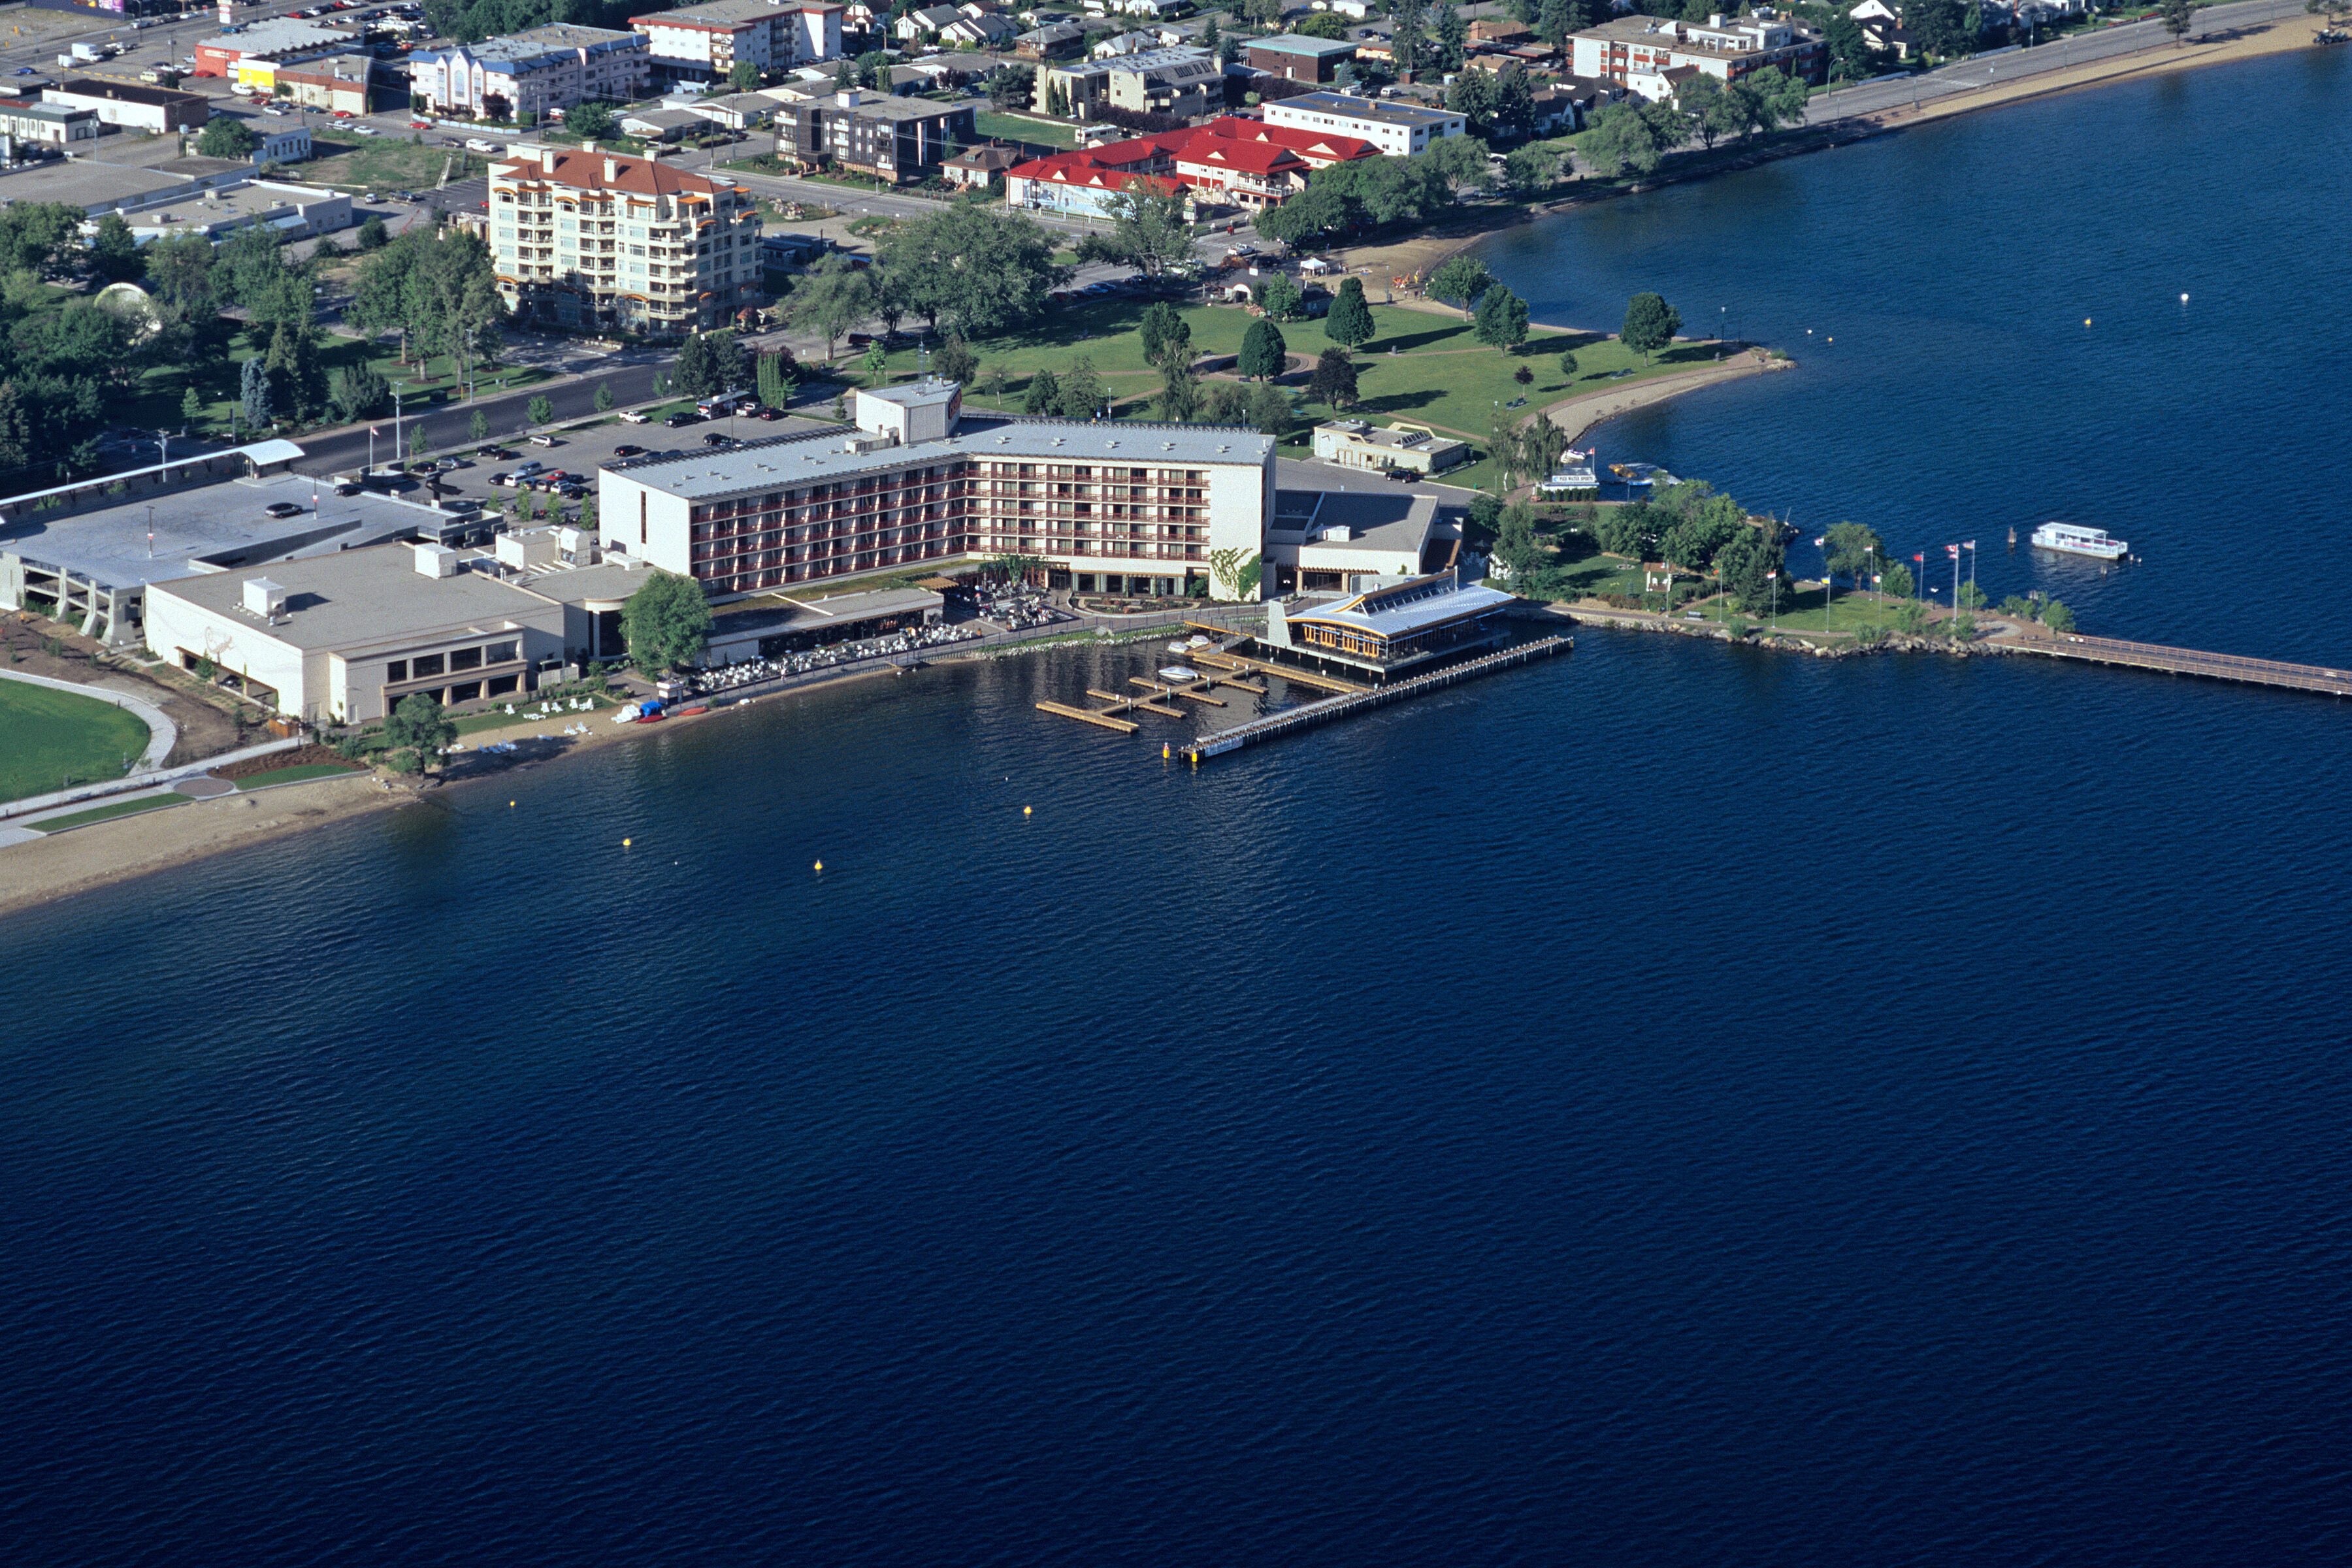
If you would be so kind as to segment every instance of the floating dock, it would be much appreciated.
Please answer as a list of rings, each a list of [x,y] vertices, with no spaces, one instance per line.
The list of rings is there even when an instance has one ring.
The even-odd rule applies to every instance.
[[[1207,735],[1185,748],[1182,754],[1196,764],[1204,759],[1444,687],[1572,649],[1573,638],[1554,637],[1502,650],[1423,676],[1411,678],[1375,689],[1353,688],[1342,693]],[[1288,667],[1243,661],[1294,679],[1297,674]],[[1198,656],[1193,662],[1207,662],[1207,656]],[[1328,685],[1345,685],[1326,679]]]
[[[2006,640],[2003,645],[2015,650],[2056,658],[2279,688],[2327,693],[2338,697],[2352,696],[2352,671],[2105,638],[2069,635],[2060,641],[2042,638]]]

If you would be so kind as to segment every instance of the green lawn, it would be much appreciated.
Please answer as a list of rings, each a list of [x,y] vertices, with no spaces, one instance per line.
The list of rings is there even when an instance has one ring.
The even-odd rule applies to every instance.
[[[1072,127],[1045,122],[982,109],[975,115],[975,130],[980,136],[1024,144],[1043,155],[1045,151],[1075,149],[1076,142],[1076,131]]]
[[[283,767],[237,779],[235,783],[239,791],[250,791],[272,785],[290,784],[329,777],[348,776],[362,770],[340,763],[322,763]]]
[[[461,737],[535,721],[544,717],[584,717],[591,710],[575,710],[562,706],[561,699],[555,713],[545,715],[525,710],[526,701],[518,699],[515,714],[508,714],[499,709],[457,716],[454,721]],[[618,706],[612,699],[599,695],[591,697],[598,710]],[[541,699],[534,694],[529,697],[527,706],[535,710],[541,704]]]
[[[43,819],[28,826],[43,833],[52,833],[152,811],[191,804],[189,798],[176,794],[118,801],[66,816]]]
[[[1468,322],[1423,310],[1377,303],[1371,305],[1377,335],[1357,351],[1361,415],[1427,424],[1472,442],[1483,454],[1498,416],[1514,419],[1553,402],[1712,363],[1716,350],[1710,343],[1677,343],[1647,365],[1614,340],[1590,333],[1540,332],[1509,353],[1477,342]],[[1063,374],[1080,354],[1088,357],[1121,402],[1120,416],[1145,418],[1160,378],[1144,363],[1137,323],[1144,301],[1114,298],[1055,308],[1039,323],[1017,332],[971,344],[982,365],[974,394],[976,401],[1017,408],[1030,377],[1040,369]],[[1180,306],[1200,353],[1223,355],[1236,353],[1253,318],[1237,306]],[[1277,323],[1293,360],[1307,364],[1331,343],[1318,321]],[[1443,476],[1447,482],[1476,487],[1491,477],[1483,460]],[[893,376],[911,375],[918,366],[915,350],[890,354]],[[1572,379],[1560,374],[1558,356],[1570,349],[1578,356],[1578,373]],[[1301,410],[1307,422],[1329,417],[1332,411],[1307,404]],[[992,400],[990,372],[1004,370],[1003,394]],[[1524,364],[1533,376],[1523,387],[1512,374]],[[1516,397],[1527,399],[1519,410],[1502,407]],[[857,357],[845,350],[842,364]]]
[[[122,776],[125,758],[136,760],[150,742],[147,725],[136,715],[105,701],[11,680],[0,682],[0,799],[14,799]]]
[[[1874,627],[1891,627],[1895,610],[1904,602],[1882,594],[1863,594],[1847,587],[1839,591],[1833,605],[1825,606],[1823,592],[1816,585],[1808,590],[1793,590],[1784,584],[1779,601],[1778,626],[1780,630],[1846,635]],[[1772,619],[1769,607],[1764,615],[1750,617],[1769,625]]]

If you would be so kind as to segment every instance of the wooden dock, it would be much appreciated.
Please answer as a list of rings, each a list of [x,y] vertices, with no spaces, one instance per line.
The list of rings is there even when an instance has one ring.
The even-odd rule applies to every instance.
[[[1090,710],[1053,701],[1038,701],[1034,707],[1043,711],[1079,720],[1131,735],[1141,726],[1122,715],[1133,712],[1144,712],[1169,718],[1183,718],[1187,710],[1171,704],[1178,697],[1214,706],[1224,706],[1222,700],[1206,693],[1219,684],[1238,685],[1246,689],[1263,691],[1219,674],[1208,674],[1188,682],[1172,682],[1139,677],[1129,679],[1141,691],[1126,694],[1088,688],[1086,694],[1110,706]]]
[[[1223,670],[1249,672],[1279,676],[1288,680],[1315,689],[1339,694],[1360,693],[1372,689],[1366,686],[1285,664],[1224,652],[1203,652],[1192,656],[1191,662]]]
[[[1376,689],[1357,689],[1205,736],[1186,748],[1183,754],[1197,765],[1202,760],[1431,690],[1568,651],[1573,647],[1573,638],[1555,637],[1509,648],[1437,671]],[[1276,671],[1286,676],[1292,673],[1286,666]]]
[[[2348,697],[2352,695],[2352,671],[2098,637],[2069,635],[2060,638],[2043,637],[2004,639],[2002,647],[2049,657]]]

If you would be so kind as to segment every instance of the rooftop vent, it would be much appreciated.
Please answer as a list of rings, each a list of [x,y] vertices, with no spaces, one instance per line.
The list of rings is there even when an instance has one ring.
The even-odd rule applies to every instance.
[[[285,587],[266,577],[246,580],[243,585],[243,608],[258,617],[269,620],[285,612],[286,592]]]

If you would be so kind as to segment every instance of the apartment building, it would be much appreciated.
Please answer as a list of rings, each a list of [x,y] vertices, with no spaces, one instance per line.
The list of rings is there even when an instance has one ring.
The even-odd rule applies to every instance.
[[[959,148],[979,142],[975,107],[850,89],[803,101],[779,101],[774,113],[776,154],[808,166],[827,163],[902,184],[934,177]]]
[[[1051,111],[1056,89],[1066,101],[1068,116],[1080,121],[1098,117],[1105,107],[1190,119],[1207,113],[1223,103],[1223,68],[1208,52],[1193,48],[1160,48],[1090,61],[1046,65],[1038,70],[1033,104],[1040,111]]]
[[[934,381],[856,394],[856,436],[829,432],[614,465],[600,472],[598,513],[604,549],[694,577],[718,597],[980,554],[1039,556],[1083,592],[1178,593],[1210,575],[1212,552],[1233,549],[1244,559],[1261,551],[1274,490],[1273,439],[1252,430],[1210,426],[1014,419],[964,423],[956,383]]]
[[[677,336],[723,326],[757,293],[761,217],[748,192],[645,157],[602,152],[593,142],[575,149],[519,145],[490,169],[488,227],[501,293],[517,318],[583,330],[614,327]]]
[[[550,110],[593,100],[618,103],[646,97],[651,73],[650,42],[643,34],[552,23],[507,37],[444,50],[418,52],[411,58],[411,89],[432,113],[488,119],[543,120]]]
[[[1819,34],[1780,18],[1730,19],[1717,15],[1704,25],[1637,16],[1614,18],[1569,37],[1569,68],[1573,76],[1612,81],[1654,98],[1659,96],[1668,72],[1687,68],[1728,82],[1757,71],[1778,67],[1814,85],[1826,81],[1827,49]]]
[[[724,82],[738,63],[750,62],[764,71],[778,71],[838,58],[842,52],[843,5],[781,3],[776,0],[709,0],[675,9],[630,17],[630,26],[649,39],[652,77],[656,87],[667,88],[681,82]]]
[[[1381,153],[1406,157],[1424,150],[1433,139],[1466,133],[1466,116],[1450,110],[1374,100],[1334,92],[1316,92],[1265,102],[1262,112],[1268,126],[1336,134],[1369,142]]]

